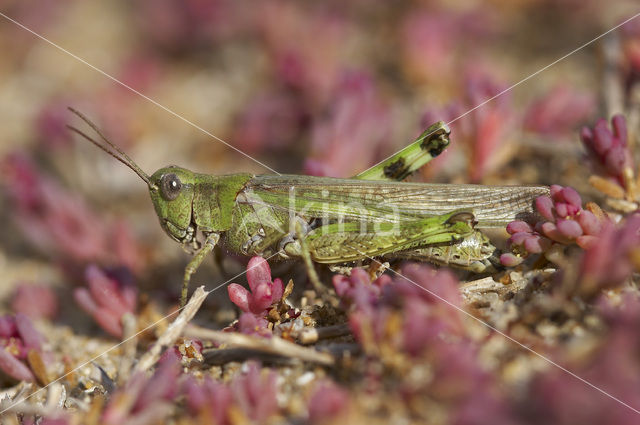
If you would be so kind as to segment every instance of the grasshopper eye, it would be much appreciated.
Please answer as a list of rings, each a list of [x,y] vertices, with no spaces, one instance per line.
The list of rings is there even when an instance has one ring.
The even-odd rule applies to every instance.
[[[175,174],[171,173],[163,175],[160,181],[161,194],[166,200],[171,201],[177,198],[180,193],[182,187],[182,183],[178,177]]]

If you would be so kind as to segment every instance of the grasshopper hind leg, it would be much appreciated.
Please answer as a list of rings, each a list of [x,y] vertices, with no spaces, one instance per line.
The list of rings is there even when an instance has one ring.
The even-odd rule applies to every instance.
[[[439,265],[448,266],[470,271],[474,273],[485,273],[497,271],[498,267],[499,261],[496,255],[497,250],[491,243],[488,237],[477,230],[466,236],[459,242],[451,244],[441,244],[393,253],[392,258],[426,261]]]

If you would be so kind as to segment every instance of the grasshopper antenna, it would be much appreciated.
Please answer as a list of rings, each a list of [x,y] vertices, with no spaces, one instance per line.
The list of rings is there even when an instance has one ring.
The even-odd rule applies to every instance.
[[[157,189],[157,186],[150,181],[149,177],[128,155],[106,138],[97,126],[83,114],[72,107],[68,107],[69,112],[70,111],[81,119],[95,131],[106,144],[101,143],[77,128],[71,125],[66,125],[67,128],[78,134],[104,151],[131,169],[152,189]]]

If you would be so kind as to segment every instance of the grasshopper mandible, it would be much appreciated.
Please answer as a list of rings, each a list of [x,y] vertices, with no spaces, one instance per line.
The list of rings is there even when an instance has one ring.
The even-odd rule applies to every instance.
[[[173,239],[195,254],[185,269],[181,297],[181,306],[185,305],[190,277],[219,242],[229,251],[248,256],[278,256],[284,259],[308,256],[317,263],[334,264],[349,263],[374,257],[386,259],[401,258],[419,259],[482,272],[489,264],[488,260],[495,249],[479,228],[504,226],[515,218],[526,218],[534,214],[532,205],[535,198],[550,193],[547,186],[497,186],[409,183],[400,181],[444,150],[448,144],[450,129],[442,122],[431,125],[417,140],[394,156],[351,179],[290,175],[255,175],[244,173],[218,176],[198,173],[176,166],[163,167],[149,176],[130,157],[108,140],[90,120],[78,111],[68,108],[98,134],[103,143],[90,137],[73,126],[68,127],[130,168],[146,183],[162,228]]]

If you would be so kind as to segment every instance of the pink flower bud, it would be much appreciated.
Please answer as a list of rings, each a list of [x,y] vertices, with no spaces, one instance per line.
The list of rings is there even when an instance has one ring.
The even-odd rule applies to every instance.
[[[566,203],[560,202],[556,202],[555,204],[556,216],[564,218],[569,216],[569,214],[568,206]]]
[[[249,284],[251,291],[253,292],[257,286],[264,282],[271,282],[271,271],[267,261],[263,257],[256,256],[252,257],[247,265],[247,280]]]
[[[582,235],[583,231],[579,224],[573,220],[557,219],[557,228],[560,233],[565,236],[573,239],[578,237]]]
[[[284,292],[284,285],[281,279],[280,278],[276,278],[273,282],[271,288],[272,294],[271,298],[274,303],[280,300],[281,299]]]
[[[576,218],[577,222],[579,223],[583,230],[585,234],[590,235],[596,235],[600,232],[601,228],[600,222],[596,216],[591,212],[587,210],[583,210]]]
[[[627,146],[627,129],[625,117],[622,115],[618,114],[613,117],[611,121],[614,133],[616,138],[623,146]]]
[[[506,228],[508,233],[513,235],[513,234],[521,232],[526,232],[530,233],[533,230],[531,226],[527,223],[526,222],[517,220],[518,221],[513,221],[508,224]]]
[[[249,293],[247,289],[240,285],[235,283],[231,283],[227,288],[229,297],[231,301],[243,311],[249,311]]]
[[[555,201],[563,201],[563,198],[558,198],[558,194],[560,194],[563,188],[563,186],[557,185],[551,185],[550,188],[550,194],[551,198]]]
[[[547,196],[542,196],[537,198],[535,202],[536,208],[541,215],[548,220],[554,221],[553,208],[553,203],[551,199]]]
[[[547,248],[549,244],[547,239],[544,239],[538,236],[531,236],[524,241],[523,245],[526,250],[530,253],[535,254],[543,252]]]
[[[562,195],[566,202],[571,205],[575,207],[580,208],[582,207],[582,201],[580,196],[576,190],[570,187],[564,187],[562,190]]]
[[[44,341],[44,337],[36,330],[28,316],[21,313],[15,314],[15,322],[17,330],[24,344],[26,349],[33,349],[40,350]]]
[[[560,243],[567,244],[572,241],[559,232],[555,224],[550,222],[544,222],[541,226],[542,233],[549,238],[555,241]]]
[[[608,172],[612,174],[620,174],[626,162],[626,152],[623,146],[613,146],[606,154],[604,160],[604,164]]]
[[[613,143],[613,136],[607,127],[607,120],[599,119],[594,128],[593,148],[598,155],[603,155],[612,147]]]
[[[5,373],[15,379],[21,381],[27,381],[31,382],[35,381],[35,377],[27,366],[3,348],[0,348],[0,369]]]
[[[268,308],[272,303],[272,296],[271,285],[268,283],[262,283],[253,289],[251,296],[249,299],[249,310],[255,314],[259,314]]]
[[[530,236],[530,233],[526,232],[518,232],[511,236],[509,240],[511,244],[515,245],[519,245],[523,244],[526,239]]]
[[[596,236],[589,235],[585,235],[578,237],[576,240],[576,244],[583,249],[589,249],[593,247],[599,240],[600,239]]]
[[[7,339],[11,337],[17,336],[17,330],[14,318],[9,315],[0,316],[0,338],[4,338]]]
[[[523,259],[520,257],[518,257],[511,253],[505,253],[500,256],[500,263],[507,267],[513,267],[518,265],[522,263]]]
[[[585,145],[592,148],[593,138],[593,133],[590,128],[586,127],[583,127],[580,132],[580,137],[581,139]]]

